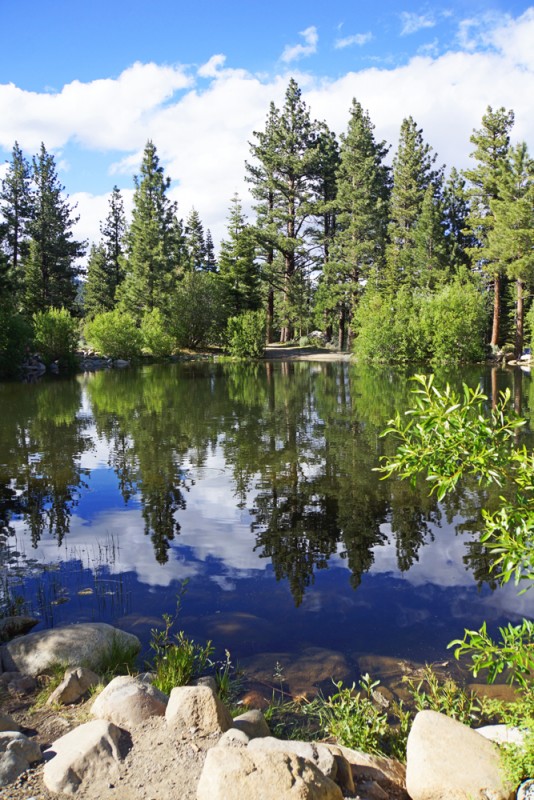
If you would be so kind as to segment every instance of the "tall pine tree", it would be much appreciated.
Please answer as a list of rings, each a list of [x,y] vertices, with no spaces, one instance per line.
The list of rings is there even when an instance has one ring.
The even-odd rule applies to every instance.
[[[85,242],[74,240],[72,229],[78,220],[73,214],[73,208],[63,196],[64,187],[59,183],[54,158],[42,144],[39,153],[32,161],[33,205],[32,216],[26,227],[29,238],[29,254],[25,261],[24,280],[24,306],[29,313],[63,307],[72,313],[78,313],[76,301],[78,288],[77,278],[80,270],[75,261],[85,253]]]
[[[135,177],[135,190],[131,224],[127,237],[127,273],[120,289],[120,300],[123,307],[139,320],[146,311],[151,311],[155,308],[164,308],[175,284],[177,266],[175,259],[179,246],[177,239],[181,231],[176,219],[176,204],[171,202],[167,194],[170,186],[170,178],[165,176],[154,143],[149,140],[145,147],[139,175]]]
[[[477,162],[475,167],[464,172],[469,184],[470,211],[467,221],[467,230],[475,237],[475,245],[468,250],[474,266],[484,270],[493,283],[493,318],[491,340],[492,346],[497,346],[500,341],[502,275],[497,264],[491,261],[487,250],[488,236],[493,226],[494,216],[491,207],[491,202],[499,199],[501,173],[508,168],[508,155],[510,143],[510,131],[514,122],[514,115],[512,111],[507,111],[502,107],[494,112],[490,105],[482,119],[482,127],[471,135],[471,141],[476,147],[471,155]]]
[[[232,199],[228,219],[227,239],[223,240],[221,244],[219,262],[220,277],[227,288],[229,299],[229,307],[230,315],[237,315],[247,310],[255,310],[259,308],[260,300],[260,281],[259,266],[256,260],[256,240],[253,229],[246,222],[239,196],[236,194]]]
[[[101,239],[100,243],[91,247],[88,263],[87,274],[87,279],[84,290],[84,306],[86,315],[90,317],[100,312],[112,310],[116,305],[117,292],[124,278],[125,264],[124,243],[127,227],[123,200],[119,189],[115,185],[109,199],[109,210],[105,221],[100,225]]]
[[[29,247],[27,227],[32,215],[33,206],[31,188],[31,171],[30,164],[24,156],[17,142],[15,142],[10,163],[1,184],[0,195],[0,209],[4,220],[2,250],[5,257],[3,273],[3,298],[10,297],[15,307],[19,305],[22,285],[22,265],[28,254]]]

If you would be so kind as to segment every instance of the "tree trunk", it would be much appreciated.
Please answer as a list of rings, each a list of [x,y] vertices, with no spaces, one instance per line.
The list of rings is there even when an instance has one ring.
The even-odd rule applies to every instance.
[[[274,291],[273,287],[270,287],[268,292],[267,305],[266,339],[268,345],[269,344],[273,343],[274,335],[273,329],[274,325]]]
[[[345,307],[346,306],[342,305],[339,312],[338,325],[338,349],[343,351],[345,343],[345,336],[346,318]]]
[[[520,357],[523,349],[524,327],[524,282],[518,279],[516,283],[516,317],[515,340],[515,356],[517,360]]]
[[[497,347],[499,342],[500,324],[501,302],[501,281],[499,273],[494,273],[494,293],[493,316],[491,343],[492,347]]]

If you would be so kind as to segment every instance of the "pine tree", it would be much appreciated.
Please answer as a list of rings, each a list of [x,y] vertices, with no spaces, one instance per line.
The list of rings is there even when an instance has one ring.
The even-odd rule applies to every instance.
[[[414,228],[413,237],[413,248],[411,254],[414,266],[416,265],[418,286],[432,290],[445,281],[450,273],[449,255],[445,231],[445,222],[442,201],[434,185],[430,184],[425,191],[420,213]]]
[[[467,194],[465,178],[453,166],[443,191],[443,213],[449,263],[452,269],[456,270],[469,264],[468,248],[474,245],[473,237],[466,229],[469,212],[469,202]]]
[[[166,177],[160,164],[155,145],[149,140],[145,147],[140,172],[135,178],[135,191],[131,225],[126,239],[127,247],[127,273],[119,293],[121,305],[139,321],[145,311],[165,307],[168,295],[172,291],[176,277],[176,265],[175,261],[178,244],[176,240],[179,230],[176,220],[176,204],[172,203],[167,195],[170,185],[170,178]]]
[[[231,316],[240,314],[244,311],[258,309],[260,304],[260,281],[259,266],[256,260],[256,243],[254,231],[246,222],[239,196],[235,194],[231,202],[228,219],[228,238],[221,242],[219,262],[220,277],[227,287],[229,295],[229,310]]]
[[[490,208],[493,218],[492,228],[488,230],[486,251],[489,259],[503,275],[516,282],[516,299],[515,356],[520,357],[523,345],[524,292],[526,283],[532,285],[534,278],[534,160],[529,156],[526,144],[522,143],[509,151],[509,169],[501,171],[497,187],[498,199],[490,200]]]
[[[205,263],[205,270],[209,272],[217,272],[217,262],[215,254],[215,250],[211,232],[208,228],[206,232],[205,243],[205,250],[206,254]]]
[[[27,224],[27,232],[30,239],[28,256],[25,263],[24,278],[24,306],[29,313],[63,307],[71,312],[77,312],[76,301],[78,288],[77,279],[80,271],[75,261],[85,253],[85,242],[73,240],[72,228],[79,219],[73,216],[73,209],[63,197],[64,188],[59,182],[53,157],[42,143],[39,154],[32,160],[33,202],[32,219]]]
[[[471,156],[478,162],[476,167],[465,171],[465,176],[469,182],[470,213],[467,222],[467,229],[475,238],[476,244],[468,250],[474,266],[480,267],[492,278],[494,299],[491,344],[496,347],[499,343],[502,287],[500,270],[490,261],[486,250],[489,233],[493,226],[493,214],[490,201],[499,199],[499,184],[501,172],[507,168],[510,141],[509,134],[514,122],[514,115],[512,111],[507,111],[502,107],[494,112],[490,105],[482,119],[482,127],[473,133],[470,140],[476,146]]]
[[[125,262],[124,247],[124,241],[126,233],[126,220],[123,201],[119,189],[115,186],[109,199],[109,211],[105,221],[100,225],[101,239],[100,243],[91,247],[87,270],[87,279],[84,289],[84,306],[86,315],[91,317],[98,313],[111,310],[115,307],[118,290],[124,279]]]
[[[2,180],[0,194],[0,209],[4,219],[2,249],[5,256],[4,269],[3,290],[12,297],[14,303],[18,305],[22,279],[22,264],[29,250],[27,231],[27,226],[32,214],[31,173],[30,165],[24,156],[17,142],[15,142],[12,153],[12,157],[4,179]]]
[[[387,268],[389,285],[393,290],[403,282],[415,287],[422,280],[421,266],[414,262],[414,250],[416,246],[416,233],[417,223],[421,214],[428,187],[435,187],[433,201],[437,201],[437,195],[441,180],[441,172],[434,169],[436,155],[432,155],[432,148],[423,141],[422,129],[418,129],[414,120],[410,117],[402,121],[398,150],[393,161],[393,184],[391,196],[389,234],[390,242],[387,248]]]
[[[373,125],[368,114],[357,101],[353,99],[347,132],[341,136],[340,164],[337,173],[337,192],[335,204],[337,228],[331,262],[325,266],[325,281],[330,285],[331,303],[337,309],[338,321],[338,343],[341,349],[346,340],[345,329],[346,323],[350,324],[360,293],[372,274],[379,275],[383,267],[388,223],[388,204],[390,188],[389,169],[384,163],[388,150],[384,142],[375,142]]]
[[[199,215],[195,208],[192,208],[187,218],[185,226],[185,244],[187,255],[188,271],[193,271],[205,269],[206,263],[206,245],[203,226]]]
[[[316,178],[319,172],[318,131],[301,96],[301,92],[295,80],[291,79],[286,91],[284,107],[280,113],[272,104],[265,132],[254,133],[258,143],[251,146],[251,152],[257,163],[253,166],[247,165],[249,179],[253,185],[252,194],[259,202],[257,207],[262,237],[272,251],[272,259],[269,266],[273,269],[272,282],[280,284],[281,292],[280,314],[281,320],[281,341],[285,342],[292,338],[295,328],[301,326],[306,312],[308,270],[312,262],[308,238],[310,224],[318,210],[316,205],[317,197]],[[281,275],[279,279],[275,273],[276,253],[279,257]]]

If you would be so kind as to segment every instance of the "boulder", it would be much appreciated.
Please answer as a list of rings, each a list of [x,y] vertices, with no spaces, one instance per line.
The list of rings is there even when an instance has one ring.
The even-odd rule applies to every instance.
[[[336,757],[340,753],[345,761],[349,766],[352,778],[358,792],[362,797],[372,795],[369,787],[373,787],[375,795],[377,792],[376,785],[388,796],[401,797],[408,799],[405,789],[405,767],[397,760],[381,756],[368,754],[339,745],[324,744]],[[341,765],[341,775],[338,761],[338,783],[343,786],[344,765]]]
[[[18,776],[27,770],[32,763],[40,761],[42,757],[39,745],[21,733],[12,730],[0,732],[0,786],[4,786],[14,782]]]
[[[112,722],[116,725],[128,729],[132,726],[153,716],[164,716],[169,697],[150,684],[131,676],[120,676],[113,679],[96,698],[91,709],[92,716]]]
[[[0,642],[6,642],[17,636],[28,633],[39,621],[38,619],[32,617],[18,616],[8,616],[0,619]]]
[[[493,742],[497,744],[513,744],[522,747],[525,741],[527,735],[526,731],[516,727],[502,724],[484,726],[476,729],[476,732]]]
[[[233,722],[230,714],[217,695],[208,686],[185,686],[174,688],[171,693],[165,714],[168,725],[179,731],[188,731],[192,729],[202,734],[223,733],[231,727]]]
[[[16,639],[2,646],[2,658],[4,670],[16,670],[34,676],[59,663],[69,666],[78,666],[83,665],[93,669],[98,669],[101,660],[116,642],[126,648],[140,649],[140,640],[135,636],[119,630],[105,623],[82,623],[73,625],[31,633]]]
[[[244,732],[250,739],[261,737],[270,737],[270,730],[264,716],[261,711],[252,709],[238,716],[233,719],[232,727]]]
[[[486,800],[490,797],[494,800],[510,800],[514,795],[513,787],[504,780],[498,748],[491,742],[465,725],[435,711],[423,710],[416,715],[407,742],[406,788],[412,800]]]
[[[45,764],[43,775],[45,786],[52,792],[73,794],[84,781],[96,785],[105,780],[106,784],[119,778],[119,771],[118,767],[121,757],[120,747],[122,731],[112,723],[99,719],[79,726],[58,739],[44,752]]]
[[[64,679],[48,698],[47,704],[51,705],[56,703],[65,705],[75,703],[84,697],[91,687],[98,685],[100,678],[96,673],[85,667],[68,668],[64,675]]]
[[[239,749],[215,747],[208,751],[197,789],[197,800],[258,800],[282,800],[342,800],[342,793],[339,787],[322,773],[314,764],[293,753],[287,753],[276,751],[251,751],[250,747]],[[263,741],[257,738],[255,742]]]
[[[294,740],[281,740],[270,736],[251,740],[247,748],[249,752],[282,752],[288,754],[294,754],[312,763],[327,777],[334,782],[337,775],[337,764],[333,754],[327,747],[321,744],[311,743]]]
[[[250,740],[245,732],[234,727],[232,727],[222,734],[217,743],[217,746],[222,747],[246,747]]]

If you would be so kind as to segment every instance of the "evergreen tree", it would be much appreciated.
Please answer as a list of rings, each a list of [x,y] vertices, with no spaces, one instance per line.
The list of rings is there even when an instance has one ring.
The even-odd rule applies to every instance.
[[[206,232],[205,245],[206,258],[205,261],[205,270],[209,272],[217,272],[217,261],[215,255],[215,250],[211,232],[208,228]]]
[[[101,239],[100,243],[91,247],[87,271],[87,279],[84,290],[84,306],[86,315],[91,317],[98,313],[111,310],[115,307],[117,291],[124,278],[125,260],[123,249],[126,230],[126,220],[123,201],[119,190],[115,185],[109,200],[109,211],[105,221],[100,225]]]
[[[448,247],[445,235],[445,224],[442,201],[433,185],[429,184],[424,195],[420,213],[413,231],[413,248],[411,257],[416,268],[418,277],[418,285],[425,288],[433,289],[447,278],[450,271]]]
[[[470,140],[476,146],[471,156],[477,161],[477,165],[464,173],[469,183],[470,211],[467,222],[467,229],[474,237],[477,243],[468,249],[474,265],[484,270],[492,278],[494,299],[491,344],[496,347],[499,343],[502,287],[499,268],[489,260],[487,251],[488,235],[493,226],[493,214],[490,201],[499,199],[499,184],[501,172],[507,168],[510,141],[509,134],[514,122],[514,115],[512,111],[507,111],[502,107],[495,111],[489,105],[482,119],[482,127],[473,133]]]
[[[24,306],[29,313],[44,311],[52,307],[59,308],[63,307],[71,312],[76,311],[77,277],[80,271],[75,262],[85,252],[85,243],[73,239],[72,229],[78,220],[73,214],[73,209],[63,197],[63,188],[58,180],[54,158],[42,144],[39,153],[32,161],[33,201],[33,214],[26,227],[30,239],[28,256],[25,263],[24,280]]]
[[[12,157],[0,190],[0,207],[4,220],[2,240],[2,251],[5,256],[2,283],[4,292],[8,292],[17,304],[19,298],[15,296],[21,288],[22,276],[21,271],[23,262],[28,253],[27,225],[32,215],[31,172],[30,166],[16,141],[12,153]]]
[[[503,275],[516,282],[515,347],[516,358],[520,356],[523,346],[524,291],[526,283],[532,285],[534,277],[534,160],[529,156],[526,144],[522,143],[510,150],[509,168],[501,172],[497,187],[498,199],[490,200],[490,209],[493,216],[492,228],[488,230],[487,249],[488,258]]]
[[[306,313],[308,272],[311,262],[308,237],[310,224],[318,211],[316,179],[319,171],[318,127],[313,123],[296,81],[291,79],[286,91],[284,107],[281,113],[272,104],[265,131],[254,134],[258,142],[250,147],[257,164],[247,167],[254,197],[259,201],[257,208],[264,240],[272,250],[271,268],[275,267],[278,252],[281,272],[279,279],[273,271],[272,282],[281,285],[281,341],[285,342],[292,338],[295,328],[301,326]]]
[[[373,125],[368,114],[357,101],[353,99],[347,132],[341,136],[340,164],[337,173],[337,194],[335,203],[337,227],[331,262],[325,266],[325,285],[329,285],[330,305],[337,310],[338,324],[338,341],[340,348],[344,347],[346,336],[346,322],[350,324],[360,293],[372,274],[379,274],[383,266],[388,224],[388,204],[390,188],[389,169],[384,163],[388,150],[384,142],[375,142]]]
[[[193,271],[205,269],[206,265],[206,245],[203,226],[198,213],[195,208],[192,208],[187,218],[185,226],[185,244],[187,256],[188,270]]]
[[[160,164],[155,145],[149,140],[145,147],[139,176],[135,176],[135,190],[131,224],[127,237],[127,273],[120,290],[120,300],[123,307],[139,322],[145,311],[165,307],[168,295],[172,291],[176,277],[176,265],[175,260],[178,244],[176,240],[179,230],[176,220],[176,204],[172,203],[167,195],[170,185],[170,178],[165,177],[163,168]]]
[[[221,242],[219,263],[220,277],[228,289],[230,312],[231,316],[237,315],[247,310],[255,310],[259,308],[260,300],[260,281],[259,266],[256,260],[256,243],[253,229],[246,222],[239,196],[235,194],[231,202],[228,219],[228,238]]]
[[[432,153],[432,148],[423,141],[422,129],[418,129],[414,120],[410,117],[402,121],[398,150],[393,161],[393,184],[391,196],[389,234],[390,242],[387,248],[387,268],[389,285],[394,289],[403,282],[415,287],[424,279],[421,273],[421,265],[417,264],[414,259],[416,244],[416,229],[426,196],[428,201],[427,189],[433,186],[435,191],[431,202],[437,202],[438,191],[441,181],[441,171],[437,171],[433,168],[436,158]]]
[[[449,263],[453,269],[468,265],[469,261],[467,249],[474,244],[473,238],[466,229],[469,212],[469,202],[466,189],[466,180],[453,166],[443,191],[443,212]]]

